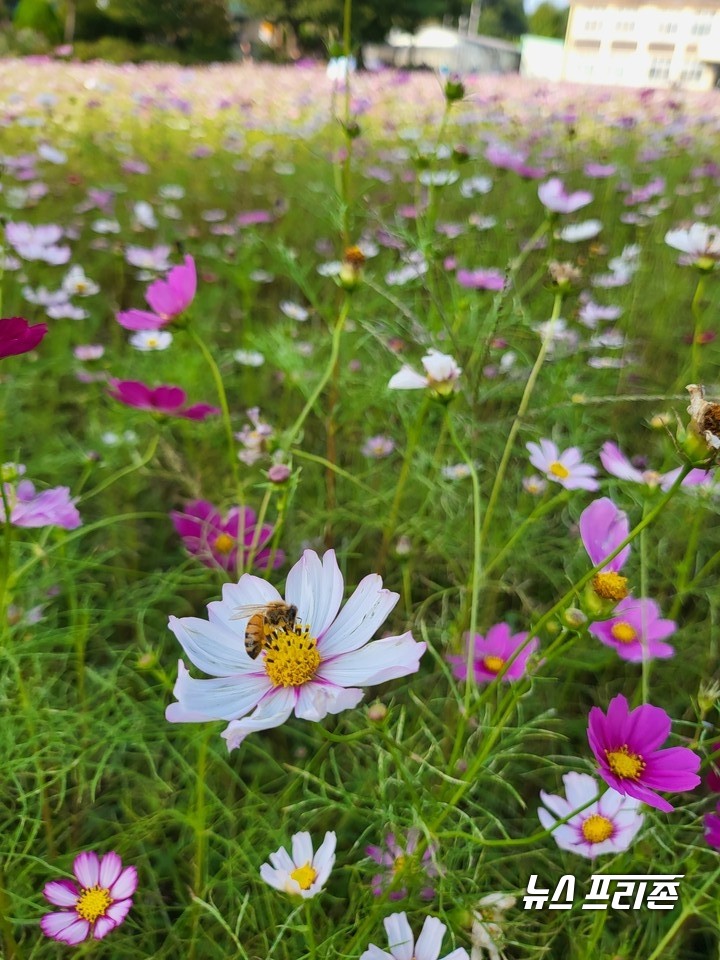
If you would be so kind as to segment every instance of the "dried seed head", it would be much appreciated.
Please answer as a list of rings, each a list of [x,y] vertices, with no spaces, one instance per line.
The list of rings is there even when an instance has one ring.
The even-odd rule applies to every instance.
[[[690,405],[687,412],[691,415],[691,428],[699,437],[703,439],[708,448],[709,452],[717,456],[720,449],[720,403],[705,401],[703,387],[695,384],[691,384],[686,387],[690,395]]]

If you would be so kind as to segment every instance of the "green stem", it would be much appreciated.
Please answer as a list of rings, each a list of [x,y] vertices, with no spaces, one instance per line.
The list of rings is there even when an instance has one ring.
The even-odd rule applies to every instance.
[[[13,935],[12,926],[10,922],[10,906],[6,891],[6,883],[4,873],[0,865],[0,930],[7,960],[20,960],[21,954]]]
[[[548,501],[540,504],[531,512],[514,532],[501,549],[484,566],[485,577],[505,558],[517,541],[521,539],[534,522],[566,501],[569,497],[569,491],[563,490]]]
[[[699,575],[694,578],[689,577],[691,566],[696,558],[702,522],[704,518],[704,511],[696,509],[693,516],[692,524],[684,556],[678,567],[678,571],[676,593],[668,616],[670,620],[675,620],[679,613],[685,596],[690,588],[698,579]],[[715,556],[720,559],[720,552]]]
[[[559,317],[562,301],[562,293],[556,293],[551,317],[537,357],[526,383],[519,407],[510,429],[491,492],[482,527],[483,542],[485,542],[499,497],[507,468],[513,449],[513,445],[522,423],[522,419],[527,411],[541,368],[546,356],[554,331],[556,321]]]
[[[702,333],[702,309],[701,305],[707,282],[707,274],[701,273],[699,277],[694,296],[691,305],[691,310],[693,318],[693,339],[691,351],[691,361],[690,382],[695,383],[700,382],[698,378],[699,362],[700,340]]]
[[[696,905],[700,898],[717,880],[720,875],[720,868],[716,869],[692,898],[689,904],[683,906],[681,914],[658,944],[650,955],[645,958],[645,960],[658,960],[667,956],[667,948],[678,933],[685,922],[689,917],[697,913]]]
[[[263,525],[272,494],[272,488],[268,487],[265,492],[256,520],[252,541],[248,552],[246,561],[241,560],[241,554],[245,551],[242,542],[238,546],[238,563],[239,567],[245,566],[248,571],[252,569],[258,548]]]
[[[430,399],[426,394],[421,404],[415,421],[408,435],[408,440],[389,515],[384,528],[381,545],[375,567],[378,573],[382,574],[385,564],[391,538],[394,534],[404,491],[412,463],[414,453],[420,438],[424,421],[429,407]]]
[[[314,933],[311,903],[310,899],[304,899],[304,905],[306,937],[306,942],[308,949],[309,960],[315,960],[317,954],[315,937]]]

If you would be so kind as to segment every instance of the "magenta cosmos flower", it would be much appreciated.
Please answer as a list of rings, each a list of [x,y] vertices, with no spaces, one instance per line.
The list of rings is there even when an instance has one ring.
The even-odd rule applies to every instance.
[[[568,193],[560,178],[552,178],[538,186],[538,198],[549,212],[562,214],[573,213],[592,202],[593,194],[588,191],[579,191]]]
[[[188,308],[196,295],[197,281],[196,269],[194,259],[186,254],[183,265],[172,267],[165,280],[157,280],[150,284],[146,292],[145,297],[153,312],[132,309],[117,314],[117,320],[124,328],[136,331],[157,330],[171,322]]]
[[[67,880],[50,881],[44,888],[43,895],[53,905],[63,908],[57,912],[44,915],[41,920],[41,929],[46,936],[71,945],[79,944],[91,934],[94,939],[99,940],[124,921],[132,905],[132,898],[137,886],[137,875],[135,867],[131,866],[123,870],[121,858],[113,851],[100,858],[93,852],[83,852],[74,859],[73,870],[77,883]]]
[[[384,847],[372,845],[366,846],[366,853],[384,870],[372,877],[372,891],[375,896],[380,896],[387,890],[390,901],[398,901],[408,896],[408,889],[405,881],[409,875],[416,879],[422,879],[422,874],[428,881],[419,893],[421,899],[430,901],[434,896],[434,890],[431,884],[431,879],[437,877],[439,872],[433,860],[437,849],[431,844],[426,846],[420,861],[414,856],[420,836],[420,831],[416,828],[411,828],[408,832],[404,847],[392,833],[386,835]]]
[[[459,285],[465,288],[472,289],[480,289],[492,291],[502,291],[506,282],[505,274],[496,269],[487,269],[479,268],[473,270],[463,269],[459,269],[456,275],[456,279]]]
[[[558,483],[567,490],[582,489],[595,492],[599,486],[595,478],[597,472],[596,468],[582,462],[582,454],[577,447],[571,447],[561,453],[557,445],[549,439],[541,439],[539,443],[529,442],[526,447],[530,454],[530,462],[534,467],[542,472],[551,480]]]
[[[472,665],[475,682],[479,684],[493,681],[518,648],[523,645],[528,636],[527,632],[512,634],[509,626],[503,622],[489,628],[485,637],[476,633],[473,645]],[[528,658],[537,650],[538,640],[534,637],[517,656],[502,676],[502,680],[508,682],[521,679],[526,671]],[[462,655],[451,655],[446,658],[453,666],[453,673],[459,680],[465,680],[467,676],[467,654]],[[466,633],[464,637],[466,650],[471,636]]]
[[[668,658],[674,655],[674,648],[662,641],[676,631],[677,626],[674,621],[661,618],[659,607],[652,599],[627,597],[619,602],[614,611],[615,615],[612,619],[591,623],[588,630],[606,646],[613,647],[622,659],[633,662],[654,658]]]
[[[203,500],[194,500],[186,504],[182,512],[172,511],[170,515],[174,526],[188,552],[198,558],[206,567],[218,567],[229,572],[235,572],[238,567],[238,548],[242,542],[243,562],[248,556],[251,547],[257,536],[257,550],[254,561],[256,567],[267,568],[270,559],[271,551],[263,547],[272,537],[273,527],[265,523],[257,533],[256,514],[251,508],[232,508],[224,518],[210,502]],[[273,565],[278,568],[284,561],[284,553],[277,550]]]
[[[629,536],[629,523],[627,515],[622,511],[608,498],[599,498],[583,511],[580,517],[579,526],[582,541],[593,565],[597,566],[616,549]],[[619,601],[628,595],[627,578],[619,574],[630,553],[630,545],[627,545],[595,575],[591,584],[597,595],[606,600]]]
[[[46,323],[30,325],[27,320],[19,317],[0,318],[0,359],[25,353],[35,349],[46,335],[48,328]]]
[[[621,852],[628,848],[642,826],[644,817],[639,811],[640,801],[610,788],[592,804],[600,792],[598,782],[590,775],[572,772],[563,775],[566,798],[541,791],[540,796],[544,807],[539,808],[538,817],[545,830],[552,830],[552,835],[558,847],[591,859],[604,854]],[[583,809],[565,822],[556,827],[557,820],[566,818],[576,810]]]
[[[693,789],[701,782],[697,773],[701,760],[697,754],[685,747],[658,749],[670,734],[671,720],[666,711],[651,705],[642,705],[630,711],[625,697],[619,694],[610,702],[606,716],[597,706],[592,708],[589,715],[588,741],[599,764],[599,773],[610,787],[625,795],[633,797],[664,812],[673,811],[673,806],[655,791],[679,792]]]
[[[108,392],[113,398],[126,405],[157,413],[200,421],[221,412],[218,407],[203,403],[185,407],[187,395],[179,386],[163,385],[153,388],[139,381],[121,380],[113,380]]]
[[[208,604],[208,619],[171,617],[169,625],[192,663],[214,679],[193,679],[181,659],[174,693],[178,701],[167,708],[166,717],[170,722],[230,721],[223,735],[230,751],[238,746],[249,733],[279,726],[293,713],[299,718],[314,721],[356,706],[364,695],[361,687],[389,681],[416,672],[427,644],[415,641],[410,632],[368,642],[398,601],[399,595],[382,588],[382,579],[375,574],[365,577],[340,611],[345,586],[333,550],[322,557],[308,549],[288,573],[284,600],[274,586],[255,576],[244,574],[237,584],[224,584],[221,600]],[[256,611],[270,604],[288,606],[295,616],[273,626],[264,621],[265,639],[254,659],[246,649],[246,627]]]
[[[652,470],[642,470],[632,464],[615,443],[608,441],[603,444],[600,454],[601,461],[607,472],[619,478],[653,487],[659,486],[663,491],[667,491],[673,484],[681,472],[681,468],[677,468],[668,472],[662,473]],[[708,481],[712,476],[711,472],[698,469],[692,469],[682,482],[682,486],[695,486]]]

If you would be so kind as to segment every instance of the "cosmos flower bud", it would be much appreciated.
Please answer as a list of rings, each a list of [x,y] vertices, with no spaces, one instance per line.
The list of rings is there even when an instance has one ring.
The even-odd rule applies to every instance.
[[[361,128],[357,121],[353,120],[343,124],[343,128],[346,136],[349,140],[355,140],[361,136]]]
[[[711,681],[701,681],[698,693],[698,704],[700,712],[703,717],[709,713],[720,701],[720,682],[713,680]]]
[[[587,617],[580,608],[570,607],[563,614],[563,619],[566,626],[572,629],[579,629],[587,623]]]
[[[362,280],[362,269],[366,259],[361,249],[357,246],[351,246],[345,250],[339,276],[341,286],[346,290],[350,292],[354,291],[360,284]]]
[[[275,484],[282,484],[286,482],[291,475],[291,468],[285,464],[277,463],[271,466],[267,472],[268,479]]]
[[[452,103],[461,100],[465,95],[465,87],[457,74],[452,74],[446,81],[444,89],[444,94],[448,103]]]
[[[380,702],[376,702],[368,706],[367,713],[368,719],[372,722],[380,722],[384,721],[388,713],[388,710],[386,705]]]

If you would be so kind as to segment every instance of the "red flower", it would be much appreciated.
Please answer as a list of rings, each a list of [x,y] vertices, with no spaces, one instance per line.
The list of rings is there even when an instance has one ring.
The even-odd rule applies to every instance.
[[[0,358],[22,354],[33,350],[42,340],[47,332],[47,324],[43,323],[31,325],[25,319],[18,317],[0,318]]]

